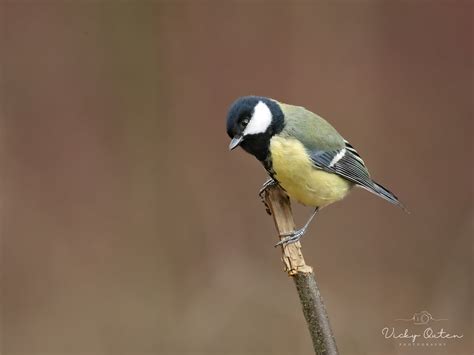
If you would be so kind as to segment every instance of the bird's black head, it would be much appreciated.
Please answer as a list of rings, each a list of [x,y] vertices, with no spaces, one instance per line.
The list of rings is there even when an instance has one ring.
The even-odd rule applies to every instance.
[[[272,136],[279,133],[283,129],[284,123],[284,116],[279,104],[275,101],[269,98],[254,96],[246,96],[238,99],[231,105],[227,117],[227,133],[232,140],[229,146],[230,151],[240,145],[247,152],[257,157],[260,161],[264,161],[268,155],[268,149],[270,140]]]

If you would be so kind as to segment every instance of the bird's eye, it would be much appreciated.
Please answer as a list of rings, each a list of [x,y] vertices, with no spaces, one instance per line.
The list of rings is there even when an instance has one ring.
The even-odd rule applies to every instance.
[[[250,119],[246,118],[242,120],[240,124],[244,129],[248,124],[249,122],[249,120]]]

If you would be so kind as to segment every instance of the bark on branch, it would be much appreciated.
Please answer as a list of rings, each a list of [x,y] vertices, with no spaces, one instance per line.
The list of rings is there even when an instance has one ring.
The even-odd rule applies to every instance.
[[[312,268],[305,263],[301,249],[301,244],[297,242],[282,247],[282,260],[285,266],[285,270],[294,280],[312,340],[314,349],[317,355],[337,355],[338,353],[334,337],[331,330],[328,317],[326,311]],[[294,231],[295,227],[289,199],[283,190],[278,186],[269,186],[265,192],[265,201],[271,211],[276,227],[281,240],[283,234]]]

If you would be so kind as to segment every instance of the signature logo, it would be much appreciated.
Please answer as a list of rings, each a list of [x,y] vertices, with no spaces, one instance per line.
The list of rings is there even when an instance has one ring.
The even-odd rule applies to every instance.
[[[439,321],[447,321],[447,319],[437,319],[432,316],[429,312],[426,311],[422,311],[418,313],[414,313],[414,314],[411,318],[405,319],[397,319],[394,321],[400,321],[413,322],[414,325],[425,325],[432,321],[436,322]]]
[[[441,347],[445,346],[451,341],[455,341],[464,338],[463,334],[459,332],[447,329],[445,324],[443,324],[444,321],[448,321],[448,319],[435,317],[430,313],[426,311],[422,311],[413,314],[412,318],[400,318],[393,320],[398,324],[391,326],[387,326],[382,329],[382,334],[385,339],[392,339],[399,342],[399,346],[408,346],[415,347],[419,346],[426,347],[433,347],[431,346]],[[397,325],[401,322],[409,323],[403,327]]]

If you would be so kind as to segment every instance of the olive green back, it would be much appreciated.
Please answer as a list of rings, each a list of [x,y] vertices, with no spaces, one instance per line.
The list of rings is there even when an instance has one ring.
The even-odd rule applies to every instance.
[[[329,151],[341,149],[345,146],[344,140],[340,134],[326,120],[303,107],[290,105],[279,103],[280,106],[285,116],[285,127],[279,135],[297,138],[309,151]]]

